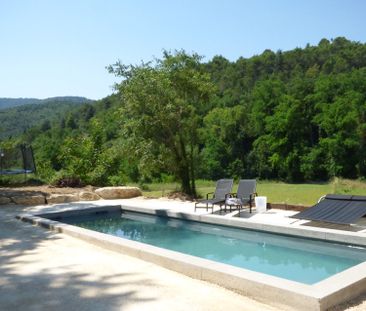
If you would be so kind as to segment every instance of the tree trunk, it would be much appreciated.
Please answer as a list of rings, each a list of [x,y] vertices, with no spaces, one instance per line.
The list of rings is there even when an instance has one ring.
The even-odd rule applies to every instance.
[[[181,177],[181,182],[182,192],[191,196],[193,196],[190,180],[187,168],[182,172]]]
[[[194,197],[192,198],[197,198],[197,193],[196,189],[195,180],[194,176],[192,176],[191,181],[191,186],[192,194],[190,194]]]
[[[182,192],[191,196],[196,197],[196,191],[195,186],[194,179],[191,173],[193,173],[193,165],[187,155],[187,152],[185,146],[184,140],[180,135],[179,140],[179,144],[181,153],[180,158],[181,158],[179,162],[179,172],[181,183]]]
[[[191,184],[192,196],[195,198],[197,198],[197,195],[195,181],[195,170],[194,153],[194,148],[191,144],[190,150],[191,149],[189,161],[190,161],[189,165],[190,171],[190,179]]]

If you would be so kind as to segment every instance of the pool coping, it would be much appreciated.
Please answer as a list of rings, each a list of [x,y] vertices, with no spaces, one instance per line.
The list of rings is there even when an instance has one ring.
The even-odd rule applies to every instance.
[[[77,215],[88,213],[123,210],[187,220],[191,220],[211,224],[215,224],[291,235],[366,246],[366,235],[362,233],[348,232],[338,232],[332,229],[301,227],[297,225],[290,226],[256,223],[244,219],[203,214],[201,215],[170,210],[131,206],[118,204],[111,206],[84,206],[71,209],[46,212],[25,213],[15,216],[19,219],[48,229],[67,234],[104,248],[115,251],[157,264],[165,268],[179,272],[193,278],[211,282],[253,298],[262,302],[282,308],[293,308],[299,310],[324,310],[353,298],[365,292],[366,284],[366,261],[313,285],[308,285],[257,272],[252,271],[165,249],[81,228],[45,218],[50,217]]]

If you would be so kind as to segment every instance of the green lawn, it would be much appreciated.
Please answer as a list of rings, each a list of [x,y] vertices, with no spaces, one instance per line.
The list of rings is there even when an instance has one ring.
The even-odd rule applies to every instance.
[[[326,183],[317,183],[289,184],[280,182],[268,181],[258,181],[257,186],[258,195],[267,196],[268,202],[275,203],[285,203],[299,205],[314,205],[320,197],[329,193],[362,195],[366,195],[366,182],[352,180],[348,180],[336,178],[332,182]],[[147,185],[147,190],[143,190],[143,195],[147,197],[159,197],[167,195],[170,192],[179,190],[179,184],[175,183],[155,183]],[[197,180],[197,192],[203,197],[209,192],[215,191],[215,181],[209,181]],[[236,191],[237,183],[235,183],[233,190]]]

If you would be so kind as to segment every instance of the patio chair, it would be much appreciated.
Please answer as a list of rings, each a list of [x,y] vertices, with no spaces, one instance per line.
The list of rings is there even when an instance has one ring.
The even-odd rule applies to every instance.
[[[207,193],[206,195],[206,199],[197,201],[195,204],[195,210],[196,212],[196,208],[205,207],[208,212],[209,204],[210,204],[213,212],[214,205],[217,204],[221,206],[221,205],[225,204],[225,201],[227,196],[232,190],[233,183],[233,179],[221,179],[217,181],[215,192]],[[210,195],[213,194],[212,198],[210,199],[209,200],[209,195]],[[205,204],[205,206],[196,206],[200,204]]]
[[[228,195],[225,201],[225,209],[226,211],[227,204],[230,208],[230,212],[233,205],[240,209],[241,208],[246,205],[250,205],[249,206],[250,213],[252,213],[252,208],[255,196],[257,196],[256,189],[256,180],[254,179],[241,179],[238,186],[237,192],[236,194],[232,193]]]

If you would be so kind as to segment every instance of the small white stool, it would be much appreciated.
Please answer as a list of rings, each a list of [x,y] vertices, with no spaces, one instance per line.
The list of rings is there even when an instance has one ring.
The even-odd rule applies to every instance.
[[[259,213],[265,212],[267,209],[267,197],[263,196],[257,196],[256,195],[255,200],[256,211]]]

